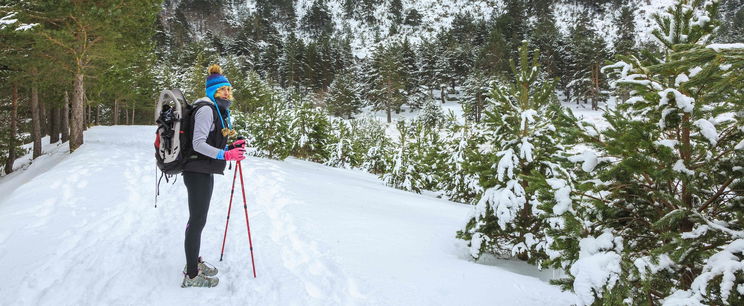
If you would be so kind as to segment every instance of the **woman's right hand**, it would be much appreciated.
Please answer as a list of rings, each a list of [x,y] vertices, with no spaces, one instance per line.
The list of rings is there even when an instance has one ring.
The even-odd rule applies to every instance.
[[[236,147],[236,148],[229,150],[224,153],[224,157],[226,161],[239,161],[245,159],[244,152],[245,154],[245,148],[243,147]]]

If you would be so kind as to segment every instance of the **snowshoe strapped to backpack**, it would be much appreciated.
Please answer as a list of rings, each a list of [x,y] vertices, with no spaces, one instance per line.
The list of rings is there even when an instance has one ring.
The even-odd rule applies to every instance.
[[[172,90],[165,90],[161,92],[155,111],[155,119],[157,126],[155,144],[157,167],[166,175],[174,175],[182,172],[185,161],[191,148],[191,139],[188,126],[190,117],[191,105],[187,103],[180,90],[174,89]]]

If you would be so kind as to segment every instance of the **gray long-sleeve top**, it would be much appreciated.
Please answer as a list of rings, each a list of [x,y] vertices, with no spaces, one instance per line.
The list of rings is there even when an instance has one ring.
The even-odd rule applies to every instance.
[[[213,147],[206,142],[210,132],[214,131],[215,128],[213,120],[213,112],[212,107],[200,107],[194,115],[194,121],[192,146],[195,151],[206,156],[216,159],[222,149]],[[195,103],[204,100],[211,103],[211,100],[205,97],[196,101]]]

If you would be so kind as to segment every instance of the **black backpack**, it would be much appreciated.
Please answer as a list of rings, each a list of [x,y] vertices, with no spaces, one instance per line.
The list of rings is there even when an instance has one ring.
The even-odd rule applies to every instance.
[[[196,105],[188,103],[179,89],[162,90],[155,111],[155,120],[157,125],[156,136],[154,146],[157,167],[161,172],[160,179],[157,179],[157,168],[156,170],[156,192],[155,207],[157,207],[157,197],[159,194],[159,184],[164,176],[167,183],[172,176],[182,172],[187,159],[193,152],[192,143],[193,133],[191,125],[191,117]]]

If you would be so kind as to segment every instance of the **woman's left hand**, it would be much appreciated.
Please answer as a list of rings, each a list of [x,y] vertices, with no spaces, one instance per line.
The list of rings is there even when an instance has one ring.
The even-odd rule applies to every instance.
[[[228,150],[230,150],[235,148],[239,148],[245,147],[245,143],[246,143],[244,139],[239,139],[228,146]]]

